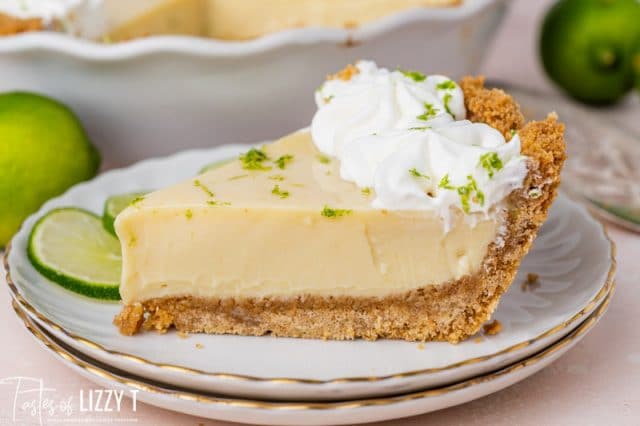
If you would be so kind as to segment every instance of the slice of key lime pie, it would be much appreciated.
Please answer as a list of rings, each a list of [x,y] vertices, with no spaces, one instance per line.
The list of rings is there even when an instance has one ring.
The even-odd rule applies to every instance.
[[[335,339],[382,338],[459,341],[477,332],[493,311],[514,277],[520,261],[528,251],[556,193],[564,157],[563,127],[552,114],[544,121],[525,124],[516,102],[502,91],[486,89],[481,78],[465,78],[458,84],[442,76],[384,69],[363,60],[330,77],[316,92],[318,109],[309,129],[301,130],[272,143],[247,150],[235,160],[192,179],[138,199],[117,217],[115,228],[122,244],[123,270],[120,292],[125,306],[114,322],[123,334],[134,334],[141,328],[163,331],[174,325],[179,331]]]

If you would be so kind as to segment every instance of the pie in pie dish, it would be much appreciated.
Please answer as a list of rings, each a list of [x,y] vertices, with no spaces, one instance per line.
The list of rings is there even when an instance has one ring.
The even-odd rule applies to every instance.
[[[552,113],[544,121],[525,123],[517,103],[502,90],[484,88],[483,78],[466,77],[458,84],[443,76],[379,68],[372,62],[362,61],[330,77],[315,93],[318,109],[309,129],[301,130],[272,143],[252,149],[220,167],[137,200],[116,218],[116,231],[123,247],[123,274],[120,289],[124,307],[114,321],[124,335],[135,334],[140,328],[164,331],[174,325],[179,331],[333,339],[378,338],[460,341],[477,332],[489,318],[512,281],[522,259],[529,250],[555,196],[565,156],[563,126]]]
[[[462,0],[237,0],[6,0],[0,1],[0,35],[8,35],[22,32],[48,30],[64,32],[95,40],[123,41],[145,36],[166,34],[191,35],[228,40],[244,40],[287,29],[305,27],[352,28],[399,11],[420,7],[457,6]]]

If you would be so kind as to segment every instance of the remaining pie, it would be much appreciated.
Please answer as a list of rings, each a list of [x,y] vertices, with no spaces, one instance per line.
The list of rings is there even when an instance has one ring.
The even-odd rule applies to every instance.
[[[172,34],[201,36],[229,40],[244,40],[287,29],[303,27],[338,27],[351,28],[402,10],[419,7],[457,6],[462,0],[223,0],[5,0],[0,2],[0,35],[8,35],[28,31],[50,30],[66,32],[83,37],[100,40],[119,41],[153,35]]]
[[[364,60],[330,77],[316,92],[318,109],[310,128],[293,133],[275,142],[252,149],[225,165],[136,201],[119,215],[115,225],[123,250],[123,273],[120,291],[125,306],[115,322],[123,334],[135,334],[141,326],[162,331],[174,325],[179,331],[335,339],[378,338],[458,341],[476,333],[493,312],[532,243],[555,196],[565,155],[562,125],[553,113],[544,121],[525,124],[517,103],[504,91],[484,88],[482,78],[465,78],[458,84],[442,76],[427,76],[415,71],[389,71]]]

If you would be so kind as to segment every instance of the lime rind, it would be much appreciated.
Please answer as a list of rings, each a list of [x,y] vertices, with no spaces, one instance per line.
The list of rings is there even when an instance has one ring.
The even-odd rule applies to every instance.
[[[29,239],[27,253],[28,257],[35,269],[48,279],[73,292],[96,299],[109,300],[120,300],[119,287],[121,267],[120,241],[104,230],[100,217],[83,209],[73,208],[60,208],[51,211],[46,215],[39,219],[32,229]]]
[[[102,219],[103,227],[114,236],[117,236],[114,227],[115,220],[118,214],[127,207],[135,200],[140,197],[144,196],[147,192],[133,192],[131,193],[121,194],[110,196],[104,203]]]

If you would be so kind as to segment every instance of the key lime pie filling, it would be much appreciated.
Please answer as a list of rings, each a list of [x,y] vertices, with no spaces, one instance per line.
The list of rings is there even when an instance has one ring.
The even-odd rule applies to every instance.
[[[305,27],[352,28],[403,10],[424,7],[447,7],[460,5],[461,0],[378,0],[356,1],[330,0],[122,0],[2,0],[0,4],[0,35],[8,35],[31,31],[51,31],[62,32],[84,38],[112,42],[123,41],[154,35],[189,35],[228,40],[245,40],[288,29]]]
[[[122,245],[123,269],[120,292],[125,307],[114,321],[124,335],[136,334],[141,328],[165,331],[174,325],[179,331],[335,339],[382,338],[459,341],[477,332],[494,310],[533,241],[556,193],[564,155],[563,127],[553,114],[543,121],[525,124],[517,103],[503,91],[485,88],[482,79],[467,77],[458,84],[447,77],[400,70],[390,71],[365,60],[332,75],[316,92],[317,111],[309,127],[274,142],[248,150],[233,161],[184,182],[139,198],[116,218],[115,229]]]

